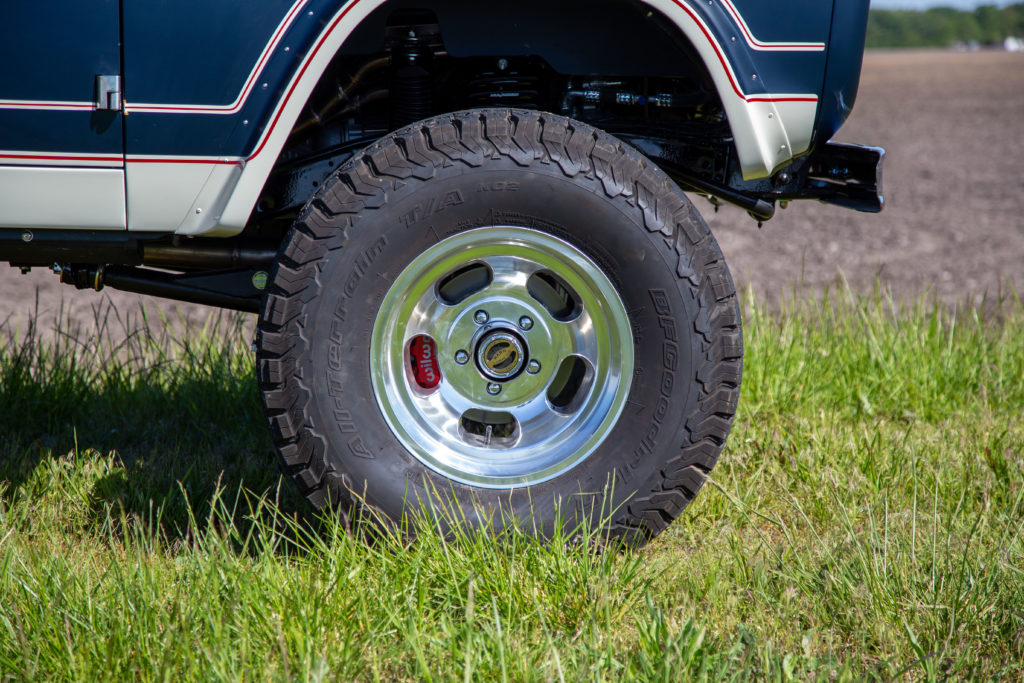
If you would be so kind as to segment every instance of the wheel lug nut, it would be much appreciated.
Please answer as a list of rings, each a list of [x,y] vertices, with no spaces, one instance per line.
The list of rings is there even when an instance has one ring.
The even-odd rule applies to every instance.
[[[539,373],[541,369],[541,364],[535,360],[530,360],[527,366],[527,373],[535,375]]]
[[[534,324],[533,320],[530,317],[524,316],[519,319],[519,326],[524,330],[530,330]]]
[[[469,355],[467,351],[463,350],[458,350],[455,355],[455,362],[460,365],[466,365],[469,360]]]
[[[487,391],[489,395],[495,396],[501,393],[501,385],[496,383],[489,383],[487,387]]]
[[[489,321],[489,316],[487,312],[483,310],[478,310],[474,315],[474,319],[477,324],[483,325]]]

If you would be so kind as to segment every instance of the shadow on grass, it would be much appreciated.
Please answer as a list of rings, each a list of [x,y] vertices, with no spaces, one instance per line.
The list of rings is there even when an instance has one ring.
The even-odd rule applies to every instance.
[[[192,518],[202,526],[218,490],[225,500],[247,495],[275,497],[281,512],[306,514],[308,507],[281,478],[278,460],[262,414],[249,347],[251,321],[241,314],[214,313],[200,326],[181,320],[123,319],[109,302],[95,308],[93,324],[77,327],[60,315],[55,329],[42,334],[33,320],[21,336],[0,326],[0,484],[0,501],[8,506],[20,499],[58,495],[89,502],[93,524],[120,517],[159,522],[161,532],[172,541],[189,533]]]

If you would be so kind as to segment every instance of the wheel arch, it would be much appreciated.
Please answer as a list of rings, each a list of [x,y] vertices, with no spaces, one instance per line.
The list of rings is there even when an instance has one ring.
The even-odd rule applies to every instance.
[[[607,6],[645,10],[689,57],[687,68],[700,69],[715,87],[728,117],[743,175],[748,178],[766,177],[781,165],[809,149],[818,106],[817,94],[768,93],[755,58],[762,53],[824,51],[824,43],[765,43],[755,38],[731,0],[717,0],[707,5],[696,0],[604,0]],[[206,233],[226,235],[242,231],[297,119],[335,56],[352,45],[360,29],[386,8],[412,7],[451,12],[456,0],[333,0],[325,5],[311,0],[301,10],[319,20],[320,29],[287,81],[277,85],[281,95],[269,115],[255,149],[248,155],[216,227]],[[534,53],[554,62],[568,58],[577,68],[581,63],[599,66],[622,57],[631,57],[629,64],[638,63],[632,49],[645,40],[635,25],[630,33],[622,32],[622,40],[609,46],[608,41],[563,42],[561,48]],[[458,10],[462,27],[494,24],[494,18],[484,4],[459,5]],[[487,42],[492,54],[507,50],[532,49],[535,37],[540,45],[546,42],[540,30],[526,33],[519,40]],[[479,35],[457,26],[451,36],[454,46],[472,48]],[[517,31],[543,25],[540,16],[536,22],[519,20]],[[529,5],[546,6],[540,1],[517,5],[518,17],[523,17]],[[661,70],[670,68],[664,62],[654,64]],[[594,11],[590,10],[592,25],[597,23]]]

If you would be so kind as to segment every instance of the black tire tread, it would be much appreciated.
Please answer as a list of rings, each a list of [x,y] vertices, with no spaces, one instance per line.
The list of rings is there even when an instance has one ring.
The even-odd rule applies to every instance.
[[[335,472],[325,456],[325,444],[309,430],[311,393],[301,378],[288,384],[284,379],[295,374],[308,347],[295,344],[293,335],[302,334],[304,303],[318,294],[318,263],[328,251],[344,248],[350,230],[374,210],[386,205],[390,193],[404,184],[427,181],[444,165],[480,166],[487,159],[506,157],[524,168],[537,164],[554,165],[568,178],[587,173],[598,179],[608,198],[623,196],[641,213],[648,232],[662,234],[667,246],[678,254],[676,273],[685,282],[700,309],[692,331],[700,338],[702,357],[695,373],[702,393],[694,411],[686,418],[686,438],[677,455],[663,464],[660,488],[633,497],[608,526],[610,534],[629,544],[640,544],[665,529],[696,495],[716,463],[729,432],[738,401],[743,352],[739,310],[735,288],[716,242],[692,205],[681,197],[671,180],[633,148],[592,127],[557,116],[532,111],[488,109],[439,116],[396,131],[364,150],[337,171],[301,212],[281,248],[258,324],[257,376],[271,430],[286,470],[313,505],[354,502],[339,484],[344,474]]]

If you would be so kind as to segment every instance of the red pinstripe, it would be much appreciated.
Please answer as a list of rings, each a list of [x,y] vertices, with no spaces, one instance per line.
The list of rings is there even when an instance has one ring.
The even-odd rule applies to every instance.
[[[267,127],[256,149],[245,161],[252,161],[262,153],[296,89],[320,50],[343,19],[361,0],[353,0],[343,8],[307,55],[286,94],[277,107],[271,125]],[[704,24],[687,4],[680,0],[671,0],[696,24],[715,53],[725,72],[733,92],[746,103],[763,102],[818,102],[818,96],[771,97],[767,96],[747,96],[740,89],[724,55]],[[190,159],[178,157],[140,159],[127,157],[127,163],[186,163],[220,165],[242,164],[243,160],[220,160]],[[0,155],[0,159],[54,160],[81,161],[120,161],[120,158],[81,157],[73,156],[52,157],[29,155]],[[192,113],[203,113],[210,108],[167,107],[167,109]],[[250,86],[270,54],[269,50],[254,70],[246,87]],[[290,18],[286,18],[271,41],[272,44],[291,24]],[[292,12],[300,11],[305,3],[297,3]],[[146,109],[162,109],[160,106]]]

